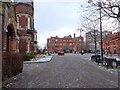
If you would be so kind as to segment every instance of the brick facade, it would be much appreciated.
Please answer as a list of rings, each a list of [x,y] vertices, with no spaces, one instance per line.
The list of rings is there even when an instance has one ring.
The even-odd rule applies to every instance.
[[[104,37],[103,42],[103,49],[107,55],[109,53],[115,54],[116,53],[120,53],[120,32],[117,32],[113,34],[111,33],[110,33],[106,36]]]
[[[37,31],[34,28],[34,16],[33,18],[34,13],[33,2],[20,3],[18,2],[11,3],[3,2],[2,5],[3,8],[4,6],[2,13],[1,17],[2,17],[1,21],[2,23],[0,27],[2,28],[2,51],[17,52],[23,53],[27,53],[36,52],[37,43],[37,39],[38,38],[34,39],[34,35],[36,35],[37,38]]]
[[[2,22],[3,25],[1,26],[2,28],[2,51],[16,52],[17,49],[16,44],[16,39],[18,36],[17,37],[16,26],[17,25],[16,22],[17,24],[16,19],[14,8],[14,5],[10,5],[12,4],[5,2],[3,3],[2,4],[4,8],[3,7],[3,12],[2,16],[3,14],[2,19],[3,19]]]
[[[32,5],[21,3],[18,4],[20,5],[16,5],[16,13],[18,14],[19,13],[23,13],[23,12],[27,14],[31,14],[29,15],[33,16],[33,7],[30,6]]]
[[[35,34],[33,33],[36,33],[36,37],[37,35],[37,31],[35,30],[33,25],[34,21],[34,16],[33,18],[34,12],[33,7],[33,3],[32,1],[30,5],[30,1],[29,3],[20,3],[16,2],[18,3],[15,2],[15,6],[17,21],[17,31],[20,37],[20,52],[24,52],[28,53],[32,52],[36,52],[36,48],[37,40],[34,40],[34,36]]]
[[[79,36],[81,37],[75,37],[75,33],[74,36],[74,37],[73,39],[71,35],[63,37],[64,38],[59,38],[58,36],[49,38],[47,40],[47,46],[48,52],[55,52],[62,51],[67,52],[67,51],[72,53],[73,52],[81,52],[81,50],[84,50],[84,44],[83,37]]]

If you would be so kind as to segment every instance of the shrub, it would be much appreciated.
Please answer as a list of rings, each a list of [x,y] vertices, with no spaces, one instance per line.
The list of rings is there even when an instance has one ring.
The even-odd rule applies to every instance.
[[[44,52],[41,52],[41,54],[44,54]]]
[[[35,58],[35,54],[33,53],[27,53],[23,54],[23,61],[28,61],[33,58]]]
[[[2,55],[2,81],[3,81],[18,74],[22,73],[23,67],[23,58],[21,54],[19,53],[5,52],[3,52]]]

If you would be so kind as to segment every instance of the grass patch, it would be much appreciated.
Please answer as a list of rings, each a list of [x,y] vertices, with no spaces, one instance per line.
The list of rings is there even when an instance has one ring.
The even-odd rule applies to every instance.
[[[108,68],[107,67],[107,65],[97,65],[100,66],[104,67],[108,69],[109,69],[120,69],[120,67],[117,68],[113,66],[113,68],[110,66],[108,66]]]

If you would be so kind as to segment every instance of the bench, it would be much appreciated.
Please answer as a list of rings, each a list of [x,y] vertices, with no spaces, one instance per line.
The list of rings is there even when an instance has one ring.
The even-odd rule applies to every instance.
[[[116,61],[116,69],[119,65],[120,67],[120,61]]]
[[[104,57],[104,62],[106,66],[107,64],[107,69],[110,65],[113,69],[113,62],[115,62],[116,64],[116,69],[117,67],[117,62],[118,63],[116,59],[117,58],[108,58]]]
[[[91,57],[91,61],[94,61],[99,65],[100,62],[103,66],[103,62],[101,58],[100,59],[100,55],[94,55]]]

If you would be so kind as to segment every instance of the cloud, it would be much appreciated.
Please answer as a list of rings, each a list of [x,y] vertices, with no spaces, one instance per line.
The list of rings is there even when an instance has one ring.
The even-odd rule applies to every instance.
[[[50,36],[55,37],[56,35],[60,38],[64,38],[62,37],[70,35],[73,37],[75,32],[76,36],[79,36],[81,34],[77,31],[73,29],[75,28],[69,27],[63,27],[55,31],[51,32],[47,32],[43,34],[39,35],[38,33],[38,43],[42,48],[46,45],[47,41],[47,37],[48,38],[52,37]]]

